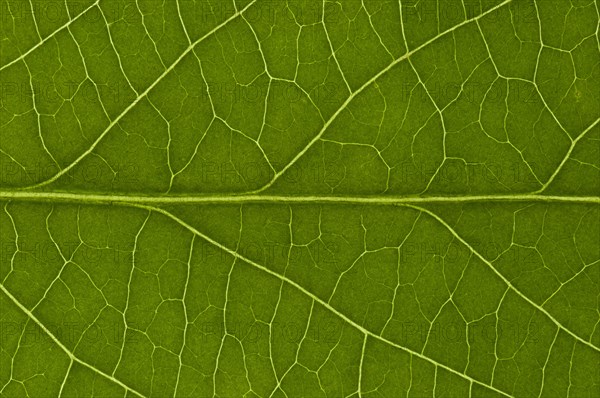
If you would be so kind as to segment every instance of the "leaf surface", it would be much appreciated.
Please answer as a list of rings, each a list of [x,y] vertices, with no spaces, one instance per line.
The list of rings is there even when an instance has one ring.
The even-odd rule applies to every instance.
[[[2,0],[0,143],[0,245],[0,395],[10,397],[407,397],[596,397],[600,387],[600,67],[599,6],[597,1],[519,0],[386,1],[154,0],[35,2]]]

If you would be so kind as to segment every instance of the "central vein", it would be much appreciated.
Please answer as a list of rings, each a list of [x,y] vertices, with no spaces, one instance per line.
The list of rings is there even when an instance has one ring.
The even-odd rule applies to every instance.
[[[277,195],[255,194],[248,195],[228,194],[162,195],[99,194],[87,193],[10,191],[0,191],[0,200],[11,200],[57,202],[78,202],[114,204],[203,204],[228,203],[234,204],[255,203],[316,203],[391,205],[396,205],[422,203],[456,203],[479,202],[534,202],[585,203],[600,204],[600,197],[594,196],[557,196],[533,194],[520,194],[504,195],[500,194],[459,196],[431,196],[367,195],[359,196]]]

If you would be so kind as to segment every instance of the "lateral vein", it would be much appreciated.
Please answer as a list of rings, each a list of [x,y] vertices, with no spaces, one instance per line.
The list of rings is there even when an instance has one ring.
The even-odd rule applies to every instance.
[[[291,279],[247,258],[236,251],[214,240],[171,213],[163,209],[149,206],[133,205],[133,206],[155,212],[161,214],[182,226],[195,235],[205,240],[216,247],[224,251],[239,260],[243,261],[252,266],[292,286],[339,317],[349,325],[355,328],[365,335],[367,335],[424,360],[472,382],[492,390],[506,397],[512,397],[505,392],[471,377],[415,351],[393,342],[365,328],[342,313],[328,303],[312,293]]]
[[[119,123],[121,119],[125,116],[157,86],[188,54],[193,51],[196,46],[208,38],[238,17],[258,0],[253,0],[241,10],[233,15],[191,44],[156,80],[141,93],[137,96],[135,100],[120,113],[116,118],[112,120],[100,135],[96,139],[89,148],[68,165],[56,173],[50,178],[31,186],[24,189],[33,189],[45,186],[55,181],[68,172],[90,154],[110,131]]]
[[[16,58],[4,65],[0,66],[0,71],[4,70],[26,58],[30,54],[49,40],[56,36],[58,33],[67,28],[83,16],[87,14],[87,12],[98,5],[100,0],[96,0],[96,1],[74,17],[70,19],[67,23],[58,28],[44,38],[43,38],[33,46],[29,49]]]
[[[34,322],[53,340],[55,344],[65,352],[70,359],[88,368],[94,372],[117,384],[126,390],[135,394],[141,397],[146,397],[134,389],[128,386],[119,380],[105,373],[82,360],[76,357],[69,349],[65,347],[51,331],[47,329],[45,325],[30,311],[17,299],[8,291],[4,285],[0,283],[0,289],[18,308]]]
[[[298,154],[277,173],[273,177],[268,183],[252,193],[259,193],[269,188],[291,167],[301,158],[307,153],[309,149],[317,143],[325,133],[329,127],[337,118],[358,95],[397,65],[419,51],[428,46],[447,34],[448,34],[471,22],[477,21],[485,16],[510,3],[513,0],[506,0],[475,17],[464,21],[448,29],[415,48],[406,52],[406,53],[393,61],[386,67],[366,82],[349,96],[330,118],[328,119],[319,132]]]
[[[563,330],[570,335],[577,341],[589,347],[598,352],[600,352],[600,348],[585,340],[566,327],[549,313],[543,306],[537,304],[523,293],[509,280],[487,259],[474,248],[460,235],[442,218],[433,212],[419,206],[407,205],[409,207],[426,214],[433,218],[445,228],[459,241],[473,253],[478,258],[492,270],[509,288],[537,310],[541,312],[549,318],[558,328]]]

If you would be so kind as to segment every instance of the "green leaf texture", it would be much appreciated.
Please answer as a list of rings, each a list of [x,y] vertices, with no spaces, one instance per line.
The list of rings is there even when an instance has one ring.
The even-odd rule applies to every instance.
[[[1,0],[0,67],[0,397],[270,397],[274,398],[361,397],[600,397],[600,51],[599,0]]]

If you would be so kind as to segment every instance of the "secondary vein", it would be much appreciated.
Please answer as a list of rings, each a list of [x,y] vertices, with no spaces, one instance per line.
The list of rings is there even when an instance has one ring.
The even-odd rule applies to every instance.
[[[140,397],[144,397],[144,395],[115,378],[103,372],[75,356],[44,324],[15,297],[8,291],[4,285],[0,284],[0,290],[28,317],[45,332],[58,347],[63,350],[72,361],[74,361],[122,387],[126,390]]]

